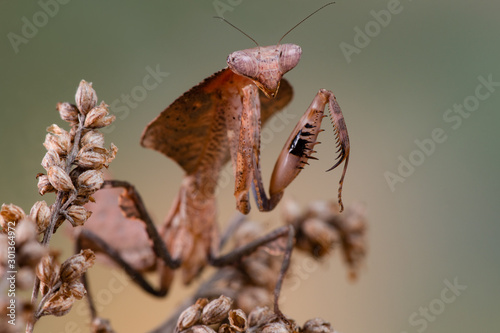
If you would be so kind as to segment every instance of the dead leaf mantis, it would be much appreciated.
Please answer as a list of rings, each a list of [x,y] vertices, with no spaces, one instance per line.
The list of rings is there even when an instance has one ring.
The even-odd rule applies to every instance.
[[[86,229],[79,235],[78,247],[85,245],[106,253],[116,262],[146,291],[157,296],[165,296],[173,277],[173,269],[181,268],[184,282],[189,283],[208,262],[217,267],[233,263],[257,248],[281,237],[288,237],[287,250],[275,293],[277,299],[285,271],[288,267],[294,232],[291,226],[281,227],[260,239],[219,257],[221,243],[216,223],[216,206],[215,191],[220,170],[227,161],[231,160],[234,172],[237,209],[245,215],[250,211],[249,192],[253,190],[259,211],[269,211],[275,208],[282,197],[285,189],[295,178],[312,157],[324,114],[324,108],[328,105],[338,144],[339,159],[330,170],[345,162],[339,185],[338,200],[342,210],[341,192],[350,152],[349,138],[343,115],[334,95],[330,90],[320,89],[288,138],[273,170],[268,196],[263,185],[260,167],[260,135],[261,125],[290,102],[293,92],[289,83],[281,77],[299,63],[302,48],[294,44],[281,44],[281,40],[298,24],[284,35],[276,45],[252,48],[231,53],[227,59],[227,67],[209,77],[179,97],[145,128],[141,140],[142,145],[160,152],[176,161],[186,171],[180,189],[163,226],[158,231],[149,216],[139,195],[129,183],[117,181],[106,181],[105,186],[125,188],[122,207],[126,215],[144,221],[148,236],[153,242],[153,251],[158,259],[147,265],[131,265],[102,238]],[[153,268],[160,270],[160,287],[155,289],[141,274]],[[306,17],[301,23],[329,3]],[[276,303],[275,310],[280,313]]]

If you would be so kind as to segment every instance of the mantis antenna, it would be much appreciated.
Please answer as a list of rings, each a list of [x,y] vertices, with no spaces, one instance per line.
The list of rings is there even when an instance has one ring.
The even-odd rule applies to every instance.
[[[214,18],[219,19],[223,21],[231,26],[243,34],[254,42],[257,46],[258,47],[260,47],[260,45],[251,37],[243,31],[228,21],[224,18],[219,16],[214,16]]]
[[[281,45],[280,44],[283,38],[298,26],[313,15],[324,8],[330,5],[335,4],[335,2],[331,2],[324,5],[310,14],[299,22],[285,33],[278,42],[277,45]]]

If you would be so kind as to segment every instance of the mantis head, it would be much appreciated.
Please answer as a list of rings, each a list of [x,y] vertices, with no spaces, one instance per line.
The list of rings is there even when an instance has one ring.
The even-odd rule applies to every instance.
[[[227,63],[230,69],[237,74],[244,76],[252,80],[267,97],[274,98],[277,94],[282,76],[287,72],[294,68],[298,63],[300,59],[302,50],[299,45],[291,44],[282,44],[263,47],[257,47],[234,52],[229,55],[227,59]]]

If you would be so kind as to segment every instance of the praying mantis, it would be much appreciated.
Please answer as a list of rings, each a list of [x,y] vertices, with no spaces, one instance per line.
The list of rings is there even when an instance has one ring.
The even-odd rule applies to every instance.
[[[79,248],[86,246],[106,253],[116,262],[145,290],[155,296],[165,296],[171,283],[174,269],[181,268],[184,283],[190,283],[208,263],[218,266],[234,263],[257,248],[281,237],[288,237],[287,250],[275,293],[277,299],[285,271],[288,267],[294,234],[293,226],[281,227],[253,242],[220,257],[219,250],[222,244],[216,222],[216,186],[221,169],[230,159],[234,170],[236,207],[241,213],[246,214],[250,211],[250,190],[254,193],[256,204],[260,211],[271,211],[278,205],[286,188],[302,170],[315,151],[325,108],[328,104],[338,146],[338,160],[329,171],[344,163],[338,191],[338,200],[342,211],[342,188],[350,153],[349,137],[341,109],[333,93],[325,89],[320,89],[288,138],[276,162],[271,178],[268,195],[263,184],[260,165],[260,127],[273,115],[289,104],[293,95],[292,87],[282,76],[298,64],[302,51],[299,45],[280,43],[276,45],[260,46],[231,53],[227,58],[227,67],[209,77],[179,97],[145,128],[141,140],[142,146],[158,151],[177,162],[185,172],[178,194],[162,226],[158,230],[150,218],[140,196],[132,185],[119,181],[106,181],[104,187],[121,187],[126,190],[122,198],[130,209],[124,209],[127,216],[143,220],[147,233],[153,244],[153,253],[158,259],[135,265],[129,263],[101,237],[88,230],[81,231],[77,243]],[[160,272],[160,287],[154,288],[141,274],[154,268]],[[280,313],[276,302],[275,311]]]

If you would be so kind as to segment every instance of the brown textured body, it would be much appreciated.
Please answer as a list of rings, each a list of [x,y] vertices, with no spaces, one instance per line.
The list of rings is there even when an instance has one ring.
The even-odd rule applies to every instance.
[[[258,90],[250,79],[237,74],[226,68],[209,77],[177,99],[146,127],[141,142],[143,146],[157,150],[176,161],[186,173],[177,198],[160,231],[174,259],[182,259],[184,282],[190,281],[206,263],[208,255],[215,255],[219,239],[215,217],[216,213],[215,191],[221,167],[232,157],[234,163],[238,163],[238,153],[233,147],[238,147],[240,135],[244,91],[253,90],[258,95]],[[271,100],[262,94],[257,99],[258,109],[262,108],[261,119],[263,123],[273,114],[289,103],[293,95],[292,89],[286,80],[282,80],[280,95]],[[250,134],[252,130],[260,136],[260,131],[249,127],[244,130]],[[236,176],[237,181],[246,182],[251,180]]]
[[[349,154],[349,141],[343,117],[333,93],[323,89],[319,90],[311,105],[301,118],[286,143],[275,166],[270,186],[270,198],[266,195],[260,171],[260,137],[261,125],[273,114],[287,105],[293,96],[291,86],[281,77],[299,63],[302,48],[293,44],[281,44],[232,52],[227,59],[228,68],[221,70],[191,89],[176,100],[145,128],[141,141],[142,145],[160,152],[176,161],[186,173],[176,200],[160,232],[173,258],[182,263],[184,281],[188,282],[196,275],[209,259],[217,256],[219,238],[215,220],[216,216],[215,192],[221,168],[228,160],[232,160],[235,179],[234,193],[238,210],[246,215],[250,210],[249,193],[253,188],[259,210],[268,211],[273,210],[282,197],[285,189],[295,178],[312,156],[326,105],[328,104],[339,145],[340,159],[334,167],[345,161],[339,188],[339,202],[342,210],[341,191]],[[167,274],[165,279],[169,279],[172,274]]]

